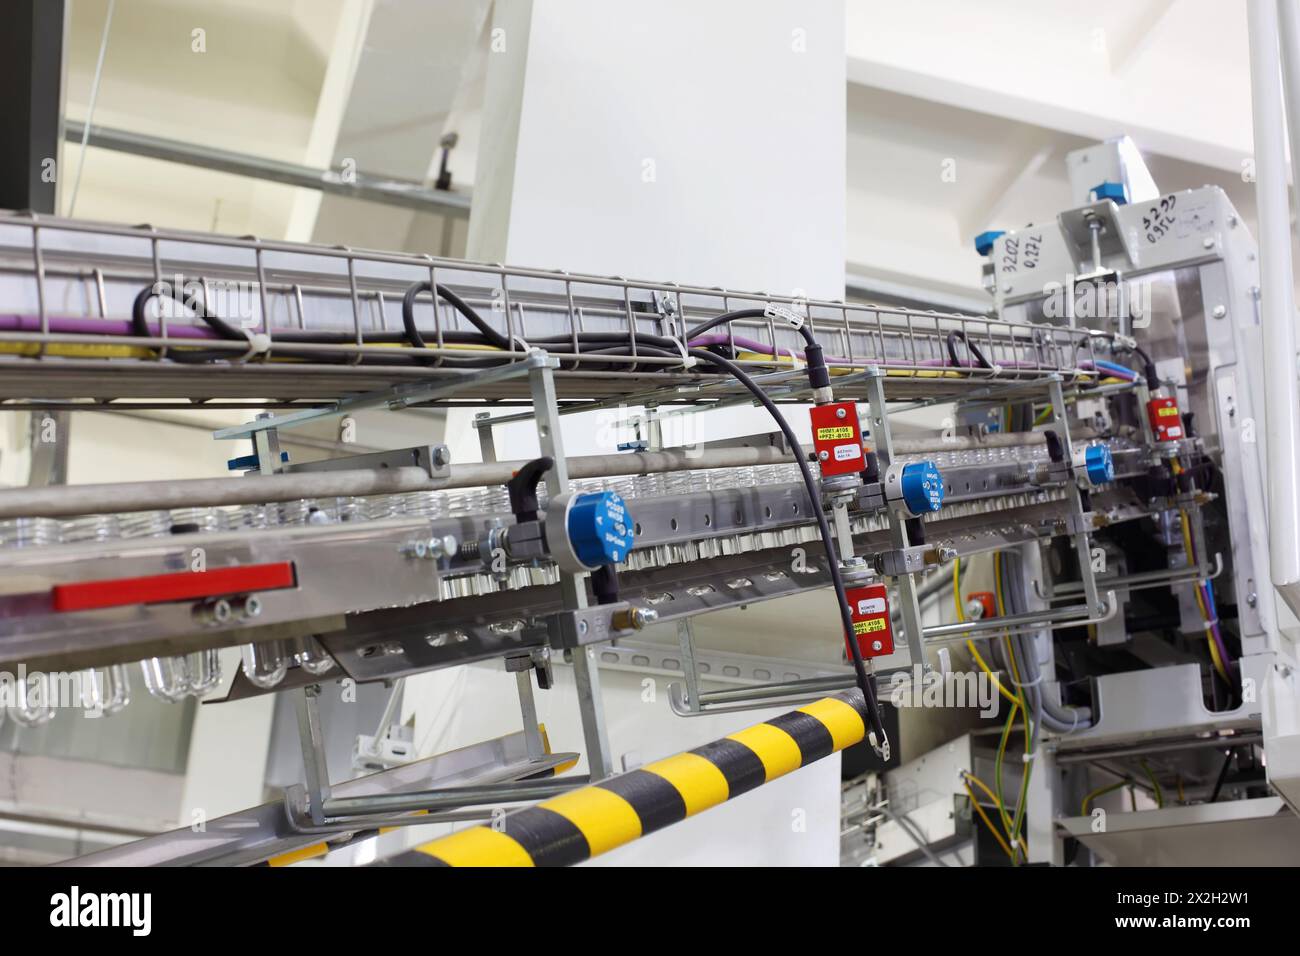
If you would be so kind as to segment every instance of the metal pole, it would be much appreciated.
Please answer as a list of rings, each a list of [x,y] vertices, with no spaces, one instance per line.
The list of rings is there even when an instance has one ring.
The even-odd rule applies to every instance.
[[[1288,197],[1284,152],[1278,35],[1278,5],[1267,0],[1247,3],[1255,148],[1256,197],[1259,231],[1261,290],[1260,309],[1263,379],[1265,397],[1268,506],[1271,579],[1293,611],[1300,612],[1300,406],[1300,385],[1297,381],[1295,313]],[[1300,125],[1300,96],[1292,95],[1291,127]],[[1297,57],[1289,37],[1285,45],[1288,62]],[[1295,10],[1285,12],[1290,24]]]
[[[573,649],[572,661],[584,734],[589,770],[593,780],[605,779],[613,772],[604,713],[596,646],[589,645]],[[569,491],[570,468],[564,453],[562,430],[555,390],[553,369],[549,366],[540,366],[529,371],[530,386],[534,407],[541,454],[553,458],[554,466],[545,474],[549,500],[554,501]],[[585,575],[562,573],[560,583],[563,605],[566,610],[578,610],[587,607]]]
[[[895,578],[905,638],[909,652],[910,663],[928,672],[931,668],[925,656],[920,608],[915,581],[911,573],[903,573]],[[893,440],[889,424],[883,373],[878,372],[866,381],[872,420],[871,431],[881,475],[887,471],[895,456]],[[887,508],[891,546],[904,552],[910,544],[905,522],[895,508]]]
[[[315,498],[364,496],[505,484],[526,461],[453,465],[447,478],[432,479],[426,471],[415,467],[289,473],[270,476],[111,483],[0,491],[0,517],[61,517],[89,514],[269,503]],[[684,449],[575,457],[567,461],[567,478],[578,479],[789,463],[794,459],[776,447],[705,449],[694,456]]]
[[[1084,523],[1086,519],[1081,491],[1075,479],[1067,482],[1067,495],[1070,506],[1072,519],[1075,525],[1071,530],[1086,600],[1091,609],[1085,616],[1089,617],[1096,613],[1104,613],[1106,609],[1100,606],[1100,597],[1092,564],[1091,537]],[[1068,416],[1060,376],[1052,375],[1049,381],[1048,386],[1052,409],[1052,420],[1060,438],[1066,463],[1073,463],[1073,446],[1069,429]]]
[[[400,813],[421,810],[434,810],[527,801],[546,798],[567,792],[590,782],[584,774],[545,781],[509,783],[494,785],[334,798],[325,801],[325,811],[329,818],[379,813]]]
[[[309,796],[309,813],[314,824],[320,825],[325,822],[324,804],[330,799],[330,787],[327,761],[317,700],[320,690],[319,685],[307,685],[297,697],[296,708],[304,765],[306,784]]]

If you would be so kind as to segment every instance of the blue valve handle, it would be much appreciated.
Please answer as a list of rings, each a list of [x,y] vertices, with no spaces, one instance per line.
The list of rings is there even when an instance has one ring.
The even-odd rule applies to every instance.
[[[568,511],[567,531],[573,551],[583,565],[593,568],[625,560],[634,543],[634,526],[623,499],[614,491],[581,494],[575,497]]]
[[[1114,461],[1110,450],[1107,446],[1098,444],[1087,447],[1085,454],[1085,467],[1088,480],[1094,485],[1104,484],[1113,481],[1115,476]]]
[[[944,482],[938,469],[932,461],[922,461],[908,464],[902,469],[901,482],[902,498],[908,510],[914,515],[930,514],[940,510],[944,497]]]

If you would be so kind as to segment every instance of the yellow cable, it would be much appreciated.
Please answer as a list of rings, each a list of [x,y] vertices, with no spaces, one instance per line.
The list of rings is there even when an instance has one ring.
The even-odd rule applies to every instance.
[[[1195,599],[1202,617],[1205,624],[1205,634],[1214,666],[1216,670],[1230,686],[1232,684],[1212,633],[1211,619],[1199,586],[1194,587]],[[1189,566],[1195,566],[1196,558],[1192,548],[1189,519],[1185,509],[1179,509],[1182,536]],[[1171,459],[1171,463],[1176,464],[1176,460]]]
[[[963,777],[968,781],[975,784],[990,800],[996,808],[1001,809],[1001,803],[989,787],[980,779],[968,771],[963,771]],[[1007,853],[1009,857],[1012,857],[1011,849],[985,816],[985,821],[989,824],[989,828]],[[1022,838],[1019,842],[1021,847],[1027,853],[1027,847]]]
[[[1002,696],[1015,705],[1019,700],[1006,689],[981,655],[973,640],[967,638],[966,643],[968,650],[980,668],[993,682]],[[966,619],[962,606],[960,594],[960,558],[954,560],[953,569],[953,592],[955,609],[958,623],[964,623]]]
[[[1088,807],[1091,801],[1096,798],[1125,786],[1129,783],[1126,779],[1119,782],[1101,787],[1094,790],[1085,796],[1082,802],[1081,815],[1088,816]]]
[[[1164,804],[1163,791],[1152,770],[1147,761],[1143,758],[1139,762],[1142,769],[1146,775],[1153,788],[1153,795],[1158,808],[1163,808]]]
[[[996,829],[981,805],[978,801],[967,780],[979,780],[966,773],[963,784],[973,809],[977,812],[986,827],[1010,859],[1015,859],[1011,848],[1003,837]]]

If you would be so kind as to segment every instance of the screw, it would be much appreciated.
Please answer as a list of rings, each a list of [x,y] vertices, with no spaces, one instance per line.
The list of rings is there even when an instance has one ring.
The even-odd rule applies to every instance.
[[[818,453],[818,459],[824,461],[829,459],[829,453],[824,450]]]
[[[432,456],[433,464],[438,467],[443,467],[450,464],[450,453],[449,448],[445,445],[441,445],[434,446]]]
[[[1208,250],[1209,249],[1213,249],[1215,246],[1215,242],[1214,238],[1210,237],[1206,237],[1203,241],[1203,247]]]
[[[847,413],[844,408],[837,408],[836,411],[836,417],[842,419],[846,417]]]
[[[242,603],[242,613],[245,618],[255,618],[261,615],[262,610],[262,606],[259,598],[253,594],[244,599]]]
[[[1252,608],[1256,607],[1258,599],[1257,594],[1253,591],[1246,596],[1247,605]]]
[[[589,629],[589,625],[587,621],[581,618],[577,623],[577,630],[580,635],[585,635]]]
[[[1222,305],[1216,305],[1212,311],[1213,318],[1220,319],[1226,317],[1226,308]]]
[[[221,625],[227,623],[232,615],[232,609],[230,603],[225,598],[210,602],[200,602],[193,607],[193,616],[202,623],[210,625]]]
[[[611,621],[612,626],[618,630],[640,630],[658,620],[659,615],[656,609],[637,607],[632,607],[615,613]]]

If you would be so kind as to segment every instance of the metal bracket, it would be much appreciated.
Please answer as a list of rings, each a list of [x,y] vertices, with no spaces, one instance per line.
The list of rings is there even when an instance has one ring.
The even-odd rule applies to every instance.
[[[560,363],[542,350],[534,350],[518,361],[497,367],[457,373],[430,382],[400,385],[337,401],[328,406],[275,416],[260,417],[255,421],[213,431],[213,437],[218,440],[252,438],[260,432],[298,425],[366,409],[383,407],[398,410],[455,394],[471,381],[476,386],[491,384],[519,377],[541,368],[555,369]]]
[[[1215,552],[1213,569],[1202,566],[1190,570],[1182,568],[1171,571],[1147,572],[1120,577],[1098,579],[1100,584],[1106,586],[1114,592],[1140,590],[1215,580],[1222,574],[1224,567],[1222,552]],[[1035,578],[1033,585],[1036,595],[1043,600],[1050,600],[1065,595],[1083,593],[1082,582],[1068,582],[1058,586],[1054,582],[1045,594],[1041,582]]]
[[[618,626],[625,621],[630,622],[630,612],[632,608],[626,601],[566,610],[547,616],[544,620],[546,632],[551,646],[564,649],[569,649],[607,642],[623,634],[630,634],[635,628]]]
[[[351,470],[379,470],[412,467],[420,468],[432,479],[447,479],[451,472],[451,458],[448,446],[444,444],[416,446],[400,449],[286,465],[282,470],[287,473],[324,472]]]
[[[1053,631],[1067,628],[1101,624],[1112,620],[1118,612],[1120,604],[1114,591],[1107,591],[1100,614],[1094,611],[1095,605],[1090,603],[983,619],[977,621],[930,626],[923,631],[927,644],[964,640],[989,634],[1011,636],[1043,630]]]

